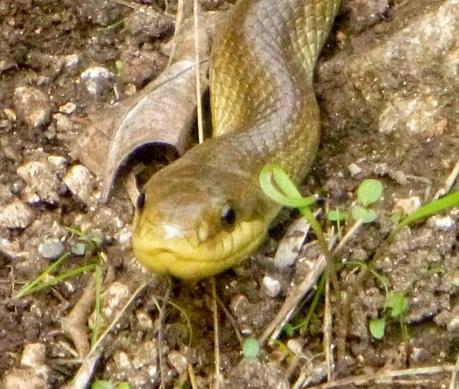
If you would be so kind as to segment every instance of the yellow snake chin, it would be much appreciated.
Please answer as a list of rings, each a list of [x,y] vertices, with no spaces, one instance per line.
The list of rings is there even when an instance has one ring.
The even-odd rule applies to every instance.
[[[142,233],[133,236],[133,249],[135,257],[149,270],[156,273],[173,275],[178,278],[190,280],[196,280],[214,275],[238,264],[256,250],[262,242],[266,234],[266,223],[260,220],[255,220],[250,222],[242,221],[230,232],[223,230],[215,236],[199,243],[192,239],[187,239],[186,234],[184,238],[166,239],[161,229],[150,226],[144,227]]]

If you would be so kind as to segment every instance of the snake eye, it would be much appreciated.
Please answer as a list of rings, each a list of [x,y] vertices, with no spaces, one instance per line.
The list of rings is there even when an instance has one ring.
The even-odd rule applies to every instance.
[[[228,205],[227,205],[223,207],[221,215],[221,224],[223,228],[228,229],[232,228],[234,225],[236,221],[236,214],[233,208],[232,208]]]
[[[144,207],[145,203],[145,195],[144,193],[140,193],[137,198],[136,203],[136,205],[137,209],[141,211]]]

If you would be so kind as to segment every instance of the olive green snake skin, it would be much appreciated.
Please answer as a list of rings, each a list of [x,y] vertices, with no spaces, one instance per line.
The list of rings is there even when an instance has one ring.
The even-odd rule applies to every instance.
[[[259,172],[266,163],[279,164],[297,184],[303,180],[313,161],[320,139],[319,112],[312,85],[314,65],[326,39],[340,4],[340,0],[240,0],[229,13],[229,16],[218,30],[211,57],[210,84],[213,137],[201,144],[194,147],[183,156],[151,177],[140,196],[133,225],[133,248],[135,257],[151,271],[171,275],[185,279],[198,279],[216,274],[237,264],[254,252],[263,241],[271,223],[280,210],[280,206],[268,199],[261,190],[258,183]]]

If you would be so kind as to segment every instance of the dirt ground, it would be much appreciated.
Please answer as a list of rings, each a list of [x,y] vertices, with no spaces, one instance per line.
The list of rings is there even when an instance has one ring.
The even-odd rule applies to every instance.
[[[74,251],[61,271],[89,264],[100,263],[104,274],[102,312],[104,320],[109,323],[146,275],[132,257],[129,240],[133,206],[119,183],[106,206],[98,201],[100,181],[67,148],[69,138],[81,135],[90,115],[139,91],[168,65],[165,44],[173,37],[176,7],[175,1],[32,0],[0,1],[0,283],[0,377],[40,387],[59,388],[72,379],[80,366],[82,353],[61,325],[92,280],[92,273],[70,278],[46,290],[19,299],[13,298],[20,288],[65,252]],[[317,161],[302,188],[305,193],[320,193],[325,207],[347,210],[355,203],[357,185],[365,178],[379,178],[384,186],[384,197],[375,207],[379,220],[358,229],[336,259],[339,290],[332,293],[332,341],[335,360],[333,380],[345,377],[434,366],[441,373],[386,378],[385,383],[364,382],[361,387],[447,388],[459,350],[459,252],[457,243],[459,219],[457,210],[439,214],[388,239],[396,211],[430,200],[444,184],[455,165],[459,149],[457,101],[457,83],[446,83],[443,72],[405,75],[393,75],[383,88],[397,90],[391,107],[402,107],[414,85],[420,85],[433,96],[441,96],[439,104],[421,101],[419,113],[435,112],[415,123],[429,123],[430,132],[407,132],[402,118],[389,132],[378,104],[390,98],[382,92],[373,100],[352,83],[354,77],[366,81],[370,71],[377,80],[381,68],[360,73],[359,62],[352,55],[385,41],[415,18],[434,11],[448,1],[420,1],[414,11],[403,1],[370,1],[346,0],[319,65],[316,83],[324,130]],[[243,359],[235,327],[243,337],[259,337],[308,269],[307,259],[317,257],[316,247],[305,244],[295,265],[280,270],[272,261],[278,244],[294,216],[275,227],[257,255],[216,278],[220,321],[219,336],[221,372],[228,387],[290,387],[305,373],[313,386],[326,380],[323,343],[324,297],[320,297],[309,327],[282,334],[277,343],[264,347],[258,360]],[[108,338],[94,377],[129,384],[135,389],[159,386],[160,369],[168,387],[190,387],[190,365],[198,387],[209,387],[213,382],[215,358],[211,284],[207,279],[193,285],[159,277],[137,297]],[[384,287],[369,269],[386,279],[390,291],[406,295],[408,307],[400,320],[388,320],[384,338],[376,341],[368,331],[368,321],[382,316],[385,300]],[[78,238],[66,227],[74,227],[96,238],[97,249],[78,252]],[[200,2],[205,11],[226,11],[231,2],[208,0]],[[302,303],[290,323],[299,324],[307,315],[310,299]],[[82,325],[90,338],[86,317]],[[163,359],[159,358],[159,332]],[[337,387],[356,387],[352,382]],[[162,304],[166,295],[172,304]]]

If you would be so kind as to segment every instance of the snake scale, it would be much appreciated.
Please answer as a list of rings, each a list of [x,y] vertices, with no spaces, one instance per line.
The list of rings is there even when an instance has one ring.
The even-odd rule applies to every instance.
[[[133,224],[133,248],[135,257],[151,271],[193,280],[216,274],[237,264],[254,252],[263,241],[270,225],[281,207],[268,199],[258,186],[258,174],[266,163],[279,164],[297,184],[303,180],[313,162],[320,139],[320,126],[319,111],[313,89],[313,75],[314,67],[340,5],[340,0],[240,0],[231,10],[228,17],[221,25],[215,38],[210,65],[210,93],[213,136],[201,144],[195,146],[182,157],[164,168],[150,178],[139,197]]]

